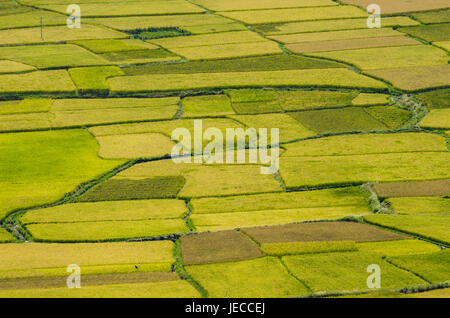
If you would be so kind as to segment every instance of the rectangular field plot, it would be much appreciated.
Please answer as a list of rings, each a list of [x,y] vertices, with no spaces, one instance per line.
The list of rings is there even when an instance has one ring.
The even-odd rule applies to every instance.
[[[290,0],[281,2],[281,3],[275,0],[247,0],[244,2],[237,0],[222,0],[218,1],[214,0],[195,0],[193,2],[214,11],[229,11],[242,10],[261,9],[284,8],[306,7],[327,6],[338,5],[330,0]]]
[[[275,54],[282,53],[282,51],[276,43],[267,41],[256,41],[258,42],[246,43],[241,43],[223,44],[207,46],[189,47],[173,48],[169,49],[173,52],[190,60],[195,60],[218,59],[240,57]]]
[[[113,30],[104,27],[86,24],[83,24],[83,27],[79,29],[71,29],[66,26],[49,26],[44,28],[43,34],[44,40],[41,39],[40,32],[40,27],[36,27],[20,29],[0,30],[0,44],[6,44],[10,45],[17,44],[44,43],[59,42],[73,40],[117,38],[125,38],[129,35]]]
[[[273,39],[280,42],[288,44],[303,43],[317,42],[332,41],[347,40],[362,39],[378,38],[393,37],[402,36],[403,34],[397,31],[390,28],[382,28],[378,29],[346,30],[337,31],[323,32],[303,33],[280,35],[269,36],[269,38]]]
[[[241,229],[260,244],[300,242],[371,242],[381,241],[402,240],[408,238],[404,235],[401,235],[390,231],[382,230],[376,227],[354,222],[311,222],[313,223],[290,224],[278,226],[247,228]]]
[[[283,110],[290,111],[318,108],[326,108],[344,106],[352,105],[352,102],[359,94],[351,92],[350,93],[329,91],[277,91],[277,93],[280,105]]]
[[[104,221],[118,221],[137,220],[182,218],[188,213],[184,201],[178,200],[135,200],[131,201],[111,201],[87,203],[75,203],[62,205],[43,209],[28,211],[20,220],[21,224],[44,223],[63,223],[75,221],[75,222]]]
[[[320,70],[307,70],[244,72],[212,73],[153,75],[124,76],[107,79],[107,81],[110,87],[113,92],[134,92],[157,91],[178,90],[223,87],[244,87],[253,86],[257,87],[272,86],[318,86],[355,87],[381,89],[387,88],[383,83],[356,73],[347,69],[322,69]]]
[[[363,109],[359,107],[347,107],[347,108],[315,110],[311,110],[300,112],[290,113],[290,116],[297,120],[303,125],[312,131],[319,133],[333,133],[357,131],[367,131],[388,130],[388,127],[370,115]]]
[[[394,2],[387,0],[379,0],[378,5],[383,8],[382,14],[387,14],[392,13],[411,12],[420,11],[433,10],[447,7],[448,3],[444,0],[430,0],[425,2],[418,0],[398,0]],[[371,4],[370,0],[343,0],[344,3],[356,5],[364,9],[370,4]]]
[[[450,158],[450,154],[445,152],[432,153],[422,152],[415,153],[399,153],[385,154],[355,155],[335,157],[334,156],[312,157],[286,157],[282,156],[280,160],[280,174],[285,183],[288,188],[293,188],[331,184],[358,184],[370,181],[377,182],[416,181],[426,179],[441,179],[450,177],[450,170],[447,163]],[[328,169],[324,169],[324,167],[333,167]]]
[[[233,212],[258,211],[268,210],[285,209],[309,208],[347,206],[356,206],[368,208],[368,203],[361,189],[356,188],[346,188],[296,192],[259,194],[243,196],[237,196],[193,199],[190,201],[192,208],[194,214],[207,214]]]
[[[259,114],[257,115],[229,115],[228,117],[236,120],[246,125],[247,127],[251,127],[257,129],[264,128],[268,128],[268,138],[271,138],[271,128],[279,128],[279,134],[280,142],[284,142],[302,138],[310,137],[315,135],[315,133],[288,115],[286,114]],[[268,141],[268,144],[271,144],[271,141]]]
[[[39,71],[22,74],[6,75],[0,75],[0,93],[11,94],[38,93],[62,93],[73,92],[75,91],[75,87],[66,70],[52,70],[50,71]]]
[[[71,78],[75,84],[79,93],[84,94],[94,93],[102,95],[107,95],[109,88],[109,86],[106,80],[110,77],[115,76],[119,76],[124,74],[122,70],[115,66],[101,66],[99,67],[93,67],[75,68],[69,69],[69,73]]]
[[[411,215],[375,215],[365,216],[366,220],[372,223],[410,233],[432,239],[433,240],[448,243],[450,242],[450,234],[448,230],[450,223],[448,211],[441,213],[427,213]]]
[[[433,109],[435,110],[431,110],[429,114],[420,122],[420,126],[426,128],[445,129],[449,129],[450,127],[450,109]]]
[[[425,40],[429,42],[444,41],[450,41],[450,23],[440,23],[433,25],[425,25],[410,27],[404,27],[399,29],[399,31],[421,39]]]
[[[261,250],[264,254],[274,256],[298,255],[302,254],[319,253],[342,252],[358,251],[357,247],[355,242],[349,241],[344,241],[332,242],[327,241],[323,242],[298,242],[276,243],[266,243],[261,245]]]
[[[251,227],[288,224],[293,223],[309,221],[326,220],[338,220],[348,216],[359,216],[364,215],[370,212],[366,206],[339,206],[337,207],[296,208],[288,209],[277,209],[256,211],[236,212],[205,214],[192,214],[190,218],[193,224],[198,231],[217,231]]]
[[[229,98],[225,95],[206,95],[200,96],[187,97],[182,100],[183,110],[183,118],[190,117],[215,116],[221,116],[225,115],[234,114]]]
[[[367,71],[367,74],[383,79],[389,82],[397,88],[404,90],[411,91],[429,88],[433,88],[444,87],[450,85],[450,65],[438,65],[436,66],[414,67],[410,67],[390,69],[383,69]]]
[[[422,102],[427,106],[427,108],[431,109],[450,108],[450,89],[442,89],[438,90],[435,90],[418,94],[414,97]]]
[[[376,264],[380,266],[382,274],[381,288],[390,289],[398,289],[403,287],[419,285],[427,282],[410,273],[396,267],[381,259],[381,256],[373,255],[367,253],[353,252],[346,253],[336,253],[312,255],[288,256],[283,257],[282,260],[286,264],[290,271],[310,288],[315,293],[328,293],[334,291],[348,291],[367,290],[367,279],[368,275],[365,268],[372,264]]]
[[[3,256],[0,265],[1,271],[0,278],[40,277],[45,276],[67,276],[66,267],[70,264],[74,263],[79,265],[84,274],[131,273],[136,271],[135,264],[142,264],[140,271],[151,272],[170,272],[171,265],[174,261],[172,249],[174,245],[171,241],[156,241],[150,242],[105,243],[97,244],[82,243],[76,244],[41,243],[15,244],[0,244],[0,249]]]
[[[184,14],[180,15],[174,14],[169,15],[141,16],[114,17],[96,18],[85,18],[85,22],[103,25],[114,29],[125,30],[144,29],[152,27],[154,28],[171,27],[178,27],[183,28],[187,26],[200,26],[222,24],[231,23],[235,21],[218,15],[212,14]]]
[[[184,264],[187,265],[217,263],[236,261],[257,258],[263,256],[259,250],[257,244],[244,234],[238,231],[222,231],[224,232],[208,233],[204,233],[193,235],[189,235],[181,237],[181,250]]]
[[[241,23],[235,22],[227,22],[229,23],[213,24],[200,25],[188,26],[183,26],[183,29],[195,35],[196,35],[221,32],[242,31],[248,30],[246,26]]]
[[[95,286],[83,286],[83,288],[78,288],[70,289],[66,287],[56,288],[34,289],[0,290],[0,297],[5,298],[92,298],[181,298],[195,298],[200,297],[199,293],[187,281],[179,280],[173,280],[175,281],[126,284],[118,284]]]
[[[103,3],[83,3],[83,15],[87,17],[112,16],[144,15],[159,15],[171,13],[172,14],[205,12],[205,10],[186,1],[182,0],[169,0],[171,1],[131,2],[127,3],[126,5],[122,3],[115,3],[106,5]],[[60,12],[66,14],[67,4],[39,4],[38,7],[49,10]]]
[[[429,213],[433,213],[446,212],[450,211],[450,198],[432,197],[400,197],[398,198],[391,198],[387,200],[389,207],[398,213],[403,214]]]
[[[353,105],[383,105],[388,104],[390,95],[384,94],[374,94],[360,93],[352,102]]]
[[[356,39],[334,40],[315,42],[308,42],[289,44],[285,47],[295,53],[310,53],[332,51],[346,50],[370,48],[387,47],[406,46],[417,45],[419,42],[408,37],[404,36],[392,36],[390,37],[377,37],[365,39]]]
[[[176,176],[167,176],[133,179],[114,177],[96,185],[79,197],[75,199],[78,202],[118,201],[123,200],[141,200],[157,198],[174,198],[182,188],[185,183],[183,177],[174,175]]]
[[[339,156],[363,154],[395,153],[416,152],[446,152],[447,148],[445,139],[438,135],[423,133],[398,133],[396,134],[375,134],[353,135],[327,137],[311,140],[306,140],[290,144],[284,145],[288,150],[282,157],[290,157],[305,156],[309,157],[318,156]],[[376,184],[376,188],[380,186]]]
[[[257,34],[253,32],[247,31],[240,31],[236,32],[227,32],[211,34],[199,35],[184,36],[178,37],[157,39],[148,41],[150,42],[169,49],[189,47],[210,46],[215,45],[227,44],[240,43],[263,42],[270,42],[265,39]]]
[[[45,45],[25,46],[3,47],[0,52],[0,59],[7,59],[34,66],[41,69],[46,68],[52,68],[71,67],[82,66],[105,65],[110,63],[108,61],[78,46],[70,44],[63,44],[59,45]]]
[[[413,45],[409,46],[403,46],[383,48],[376,48],[349,50],[318,53],[314,53],[311,55],[343,61],[354,65],[364,70],[383,69],[424,66],[444,65],[448,63],[448,57],[446,53],[440,49],[434,47],[423,45]],[[385,56],[390,56],[389,60],[386,60]]]
[[[221,15],[232,19],[239,20],[247,24],[252,24],[275,23],[280,22],[301,21],[312,20],[333,19],[352,18],[367,17],[366,13],[357,8],[349,6],[341,6],[337,7],[332,6],[328,7],[304,8],[294,8],[280,9],[264,10],[246,11],[222,12]]]
[[[175,61],[180,59],[180,57],[172,53],[162,49],[145,49],[141,50],[126,51],[116,52],[112,52],[100,54],[98,55],[111,63],[119,65],[136,64],[143,64],[147,63],[160,62]]]
[[[367,29],[367,18],[353,18],[351,19],[322,20],[316,21],[294,22],[289,23],[269,24],[258,25],[253,28],[267,35],[278,35],[300,33],[314,32],[333,31],[346,30]],[[383,17],[382,27],[405,26],[414,26],[420,23],[408,17]]]
[[[401,256],[397,257],[393,257],[389,258],[389,261],[398,266],[406,269],[414,273],[419,275],[429,281],[429,282],[436,283],[448,281],[450,277],[450,269],[448,265],[450,261],[450,254],[448,249],[442,251],[430,254],[414,255]]]
[[[55,223],[38,223],[26,225],[26,227],[36,241],[78,242],[92,242],[113,240],[139,238],[160,237],[172,234],[181,234],[189,231],[183,219],[153,219],[151,220],[125,221],[105,221],[83,222]]]
[[[34,66],[28,65],[22,63],[9,60],[0,60],[0,74],[5,73],[17,73],[22,72],[35,70],[36,69]]]
[[[5,229],[0,227],[0,243],[6,243],[15,241],[15,238]]]
[[[24,99],[20,101],[19,100],[13,101],[0,102],[0,115],[15,114],[40,113],[43,112],[48,112],[53,104],[53,100],[49,99],[39,98],[31,98],[29,99]]]
[[[304,296],[310,293],[306,287],[292,276],[288,272],[276,257],[267,257],[254,260],[250,260],[217,264],[211,264],[187,266],[186,269],[189,275],[206,289],[209,297],[215,298],[234,297],[248,297],[252,298],[261,297],[297,297]]]
[[[400,197],[414,197],[437,196],[441,196],[450,195],[450,178],[445,180],[422,181],[408,182],[380,183],[375,185],[374,188],[377,193],[379,197],[383,198]]]
[[[42,10],[35,10],[28,7],[20,7],[16,6],[16,8],[22,10],[16,10],[5,15],[2,15],[2,18],[0,22],[0,29],[26,28],[29,27],[37,27],[41,25],[41,17],[43,26],[59,25],[66,25],[67,17],[61,14],[56,13]],[[2,6],[2,11],[5,10]]]
[[[409,240],[384,241],[380,242],[369,242],[357,243],[356,247],[360,252],[375,253],[380,254],[384,256],[398,256],[405,255],[426,254],[440,251],[440,247],[436,245],[420,240],[414,240]]]
[[[281,54],[283,55],[274,55],[254,57],[245,57],[237,59],[230,59],[203,61],[195,61],[162,65],[157,65],[139,66],[123,68],[124,74],[129,75],[160,74],[184,74],[213,73],[243,72],[264,71],[296,70],[301,69],[344,68],[344,66],[338,63],[311,58],[293,55]]]
[[[125,52],[126,51],[137,51],[145,49],[157,49],[158,47],[152,44],[136,39],[96,39],[92,40],[81,40],[69,41],[69,43],[77,45],[95,53]]]

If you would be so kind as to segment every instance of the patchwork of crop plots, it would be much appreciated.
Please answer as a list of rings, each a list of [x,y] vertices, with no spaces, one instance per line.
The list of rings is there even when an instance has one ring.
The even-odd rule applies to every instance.
[[[0,0],[0,297],[304,297],[308,296],[397,297],[448,297],[450,229],[450,120],[449,9],[446,0],[379,0],[382,28],[367,28],[367,0],[154,0],[150,1],[80,0],[81,28],[68,28],[67,0]],[[267,128],[267,158],[279,153],[279,161],[266,161],[261,150],[251,148],[250,135],[253,128],[262,140]],[[367,267],[373,263],[381,267],[381,291],[373,292],[367,284]],[[68,264],[80,265],[82,288],[68,289],[66,285]],[[247,136],[227,143],[228,129],[241,129]],[[275,174],[263,174],[272,163],[278,168]],[[176,162],[170,158],[175,148],[180,150]],[[205,147],[212,151],[207,158]],[[173,133],[180,128],[185,134]]]

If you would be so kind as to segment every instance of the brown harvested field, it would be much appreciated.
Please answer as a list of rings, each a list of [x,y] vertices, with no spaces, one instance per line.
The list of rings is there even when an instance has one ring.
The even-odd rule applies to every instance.
[[[256,243],[243,233],[234,230],[232,231],[226,231],[211,233],[203,233],[196,235],[189,235],[181,238],[181,248],[184,265],[189,265],[213,263],[236,261],[257,258],[263,256]]]
[[[374,189],[380,198],[399,197],[413,197],[436,196],[445,196],[450,195],[450,179],[443,180],[423,181],[405,182],[383,183],[374,185]]]
[[[296,53],[301,53],[306,52],[306,53],[330,51],[342,50],[361,49],[366,48],[385,47],[394,46],[417,45],[418,42],[406,36],[395,36],[393,37],[386,37],[370,38],[356,39],[336,40],[316,42],[309,42],[290,44],[286,45],[286,48]]]
[[[406,239],[407,236],[384,230],[369,225],[353,222],[314,222],[310,223],[291,224],[285,225],[260,227],[241,229],[261,244],[274,243],[298,242],[333,241],[351,241],[360,242],[385,241]]]
[[[369,70],[364,73],[383,79],[389,82],[394,86],[400,89],[411,91],[429,88],[442,87],[450,85],[450,65],[435,65],[437,66],[414,67],[387,69]]]
[[[138,272],[134,273],[112,274],[82,275],[81,282],[82,286],[106,285],[113,284],[121,284],[144,283],[153,282],[170,281],[179,280],[178,276],[172,272]],[[0,290],[20,289],[49,288],[66,287],[67,276],[59,276],[55,277],[48,277],[26,278],[10,279],[0,280]]]
[[[387,14],[405,12],[410,12],[430,10],[449,7],[449,3],[448,0],[393,0],[378,0],[374,2],[373,0],[342,0],[343,3],[351,4],[356,5],[364,9],[366,9],[369,4],[375,3],[381,7],[381,14]]]

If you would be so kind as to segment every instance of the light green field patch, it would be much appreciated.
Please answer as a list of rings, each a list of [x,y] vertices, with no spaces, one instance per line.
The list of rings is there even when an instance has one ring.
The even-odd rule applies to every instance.
[[[321,253],[338,252],[355,251],[359,251],[355,242],[347,241],[340,241],[338,242],[300,242],[278,243],[269,243],[261,245],[261,251],[267,255],[280,256],[302,254]]]
[[[233,119],[244,124],[245,126],[257,129],[257,131],[261,128],[267,128],[268,138],[271,138],[271,128],[279,128],[279,141],[282,142],[290,141],[295,139],[309,137],[315,135],[315,133],[309,130],[298,122],[288,115],[284,114],[260,114],[258,115],[237,115],[227,116]]]
[[[382,48],[374,48],[350,50],[316,53],[312,53],[313,56],[328,58],[335,60],[340,60],[354,65],[364,70],[397,68],[404,67],[430,66],[448,63],[448,57],[445,52],[435,47],[422,45],[405,46]],[[384,57],[390,56],[388,60]]]
[[[431,128],[446,129],[450,128],[450,109],[446,108],[448,109],[434,109],[430,111],[424,119],[420,122],[420,126],[426,128]]]
[[[251,102],[268,101],[272,101],[277,99],[277,95],[275,91],[269,90],[242,89],[240,90],[227,90],[226,93],[231,99],[233,103]]]
[[[122,221],[137,220],[182,218],[188,211],[183,200],[162,199],[160,200],[143,200],[121,201],[88,202],[67,204],[54,207],[30,211],[25,214],[20,220],[21,224],[42,223],[63,223],[78,222],[101,221]]]
[[[383,260],[377,255],[372,255],[367,253],[351,252],[346,253],[337,253],[310,255],[292,256],[287,256],[282,258],[291,272],[301,280],[316,293],[328,293],[334,291],[347,291],[368,290],[367,281],[368,274],[366,270],[369,265],[374,264],[379,265],[382,273],[381,288],[393,289],[424,284],[425,281],[406,271],[400,269]]]
[[[351,104],[352,99],[356,97],[357,93],[349,93],[329,91],[277,91],[281,107],[285,110],[290,111],[307,109],[346,106]]]
[[[364,215],[370,212],[367,206],[340,206],[338,207],[295,208],[291,209],[279,209],[256,211],[219,213],[207,214],[192,214],[190,217],[197,231],[217,231],[260,226],[288,224],[298,222],[322,220],[337,220],[349,216],[359,216]]]
[[[124,4],[106,5],[103,3],[83,3],[83,16],[89,17],[110,16],[146,15],[178,14],[183,13],[193,13],[204,12],[205,10],[186,1],[182,0],[160,1],[155,1],[147,2],[143,1],[135,2],[130,2],[125,5]],[[59,12],[65,14],[67,9],[67,4],[49,4],[39,4],[38,6],[47,10]]]
[[[386,201],[389,205],[391,209],[398,213],[403,214],[430,213],[434,213],[445,212],[450,211],[450,199],[446,198],[438,197],[400,197],[396,198],[390,198]]]
[[[296,22],[280,24],[272,24],[256,26],[256,29],[268,35],[288,34],[312,32],[333,31],[343,30],[366,29],[367,27],[367,18],[354,18],[352,19],[342,19],[326,20],[314,21]],[[407,26],[419,25],[419,22],[405,16],[401,16],[399,17],[383,17],[382,27]]]
[[[106,159],[126,159],[149,158],[156,158],[170,155],[171,151],[175,144],[170,138],[162,134],[149,133],[147,134],[135,134],[115,135],[96,137],[96,138],[100,145],[99,152],[99,157]]]
[[[242,298],[249,297],[253,298],[260,297],[298,297],[309,293],[306,287],[288,273],[277,258],[273,257],[267,257],[259,259],[217,264],[211,264],[186,266],[186,271],[208,291],[208,296],[213,298],[236,297]]]
[[[162,160],[136,165],[125,171],[118,174],[118,177],[137,179],[165,176],[182,176],[186,179],[186,183],[179,194],[179,197],[192,197],[215,196],[271,192],[275,192],[282,191],[279,182],[271,175],[261,174],[261,166],[254,164],[242,165],[244,164],[223,164],[217,165],[186,163],[175,163],[171,160]]]
[[[354,100],[353,98],[352,104],[355,105],[384,105],[388,103],[389,102],[389,98],[390,96],[386,94],[374,94],[360,93]]]
[[[15,241],[15,238],[5,229],[0,227],[0,243],[4,243],[13,242]]]
[[[407,123],[412,116],[412,114],[409,110],[401,109],[397,107],[391,106],[375,106],[364,108],[364,111],[377,120],[385,125],[391,129],[398,129]]]
[[[421,93],[415,96],[415,98],[422,102],[426,105],[428,109],[450,108],[450,88],[446,89],[433,90],[431,91]]]
[[[450,274],[450,269],[448,265],[450,261],[450,251],[447,249],[432,254],[410,255],[394,257],[389,258],[389,261],[399,266],[419,275],[432,283],[436,283],[448,281]]]
[[[339,40],[359,39],[363,38],[364,39],[380,37],[391,37],[398,36],[403,34],[390,28],[382,28],[378,29],[373,29],[351,30],[325,32],[303,33],[283,35],[276,35],[268,37],[283,43],[292,43],[313,42]]]
[[[85,18],[84,21],[88,23],[101,24],[115,29],[124,30],[143,29],[151,27],[155,28],[170,27],[174,27],[199,26],[219,24],[232,23],[234,21],[218,15],[212,14],[184,14],[180,15],[174,14],[169,15],[143,16],[113,17],[97,18]]]
[[[289,0],[281,2],[281,3],[275,0],[246,0],[245,2],[238,0],[195,0],[193,2],[214,11],[229,11],[244,10],[261,9],[284,8],[306,7],[327,6],[338,5],[330,0]]]
[[[188,47],[208,46],[217,45],[239,43],[262,42],[268,42],[267,40],[255,33],[247,30],[248,31],[227,32],[208,34],[200,35],[184,36],[169,38],[164,38],[160,39],[150,40],[150,42],[169,49]]]
[[[210,33],[223,32],[240,31],[249,30],[243,24],[239,23],[235,22],[237,23],[233,23],[211,24],[201,25],[189,26],[185,26],[182,28],[189,32],[196,35]]]
[[[293,157],[304,156],[308,157],[319,156],[344,156],[362,154],[376,154],[414,152],[447,152],[446,140],[440,136],[426,133],[399,133],[395,134],[374,134],[354,135],[326,137],[312,140],[307,140],[290,144],[284,145],[287,150],[283,157]]]
[[[0,44],[6,44],[10,45],[17,44],[46,43],[59,42],[73,40],[95,39],[124,38],[129,37],[126,34],[100,26],[85,24],[84,23],[82,28],[69,29],[66,25],[60,26],[48,26],[43,28],[43,41],[40,34],[41,30],[40,27],[35,27],[20,29],[0,30]]]
[[[0,29],[26,28],[27,27],[37,27],[41,25],[41,17],[43,26],[56,25],[66,25],[67,17],[64,15],[42,10],[35,10],[28,7],[24,11],[20,12],[16,12],[2,16],[0,23]],[[17,8],[26,8],[22,6]]]
[[[184,98],[182,102],[183,108],[183,117],[187,118],[191,117],[214,116],[218,116],[234,114],[229,98],[225,95],[206,95],[202,96],[198,96],[188,97]]]
[[[69,41],[69,43],[75,44],[96,53],[122,52],[123,51],[133,51],[147,49],[157,49],[158,47],[149,43],[136,39],[97,39],[93,40],[81,40]]]
[[[436,66],[410,67],[387,69],[383,69],[367,71],[367,74],[383,79],[389,82],[397,88],[408,91],[411,91],[430,88],[443,87],[450,85],[450,65],[438,65]]]
[[[67,276],[66,267],[73,263],[79,265],[84,274],[93,274],[129,272],[136,272],[134,264],[141,264],[154,265],[154,268],[148,267],[149,271],[166,271],[170,271],[170,266],[174,261],[172,249],[174,245],[171,241],[154,241],[152,242],[130,242],[91,244],[92,243],[64,244],[53,243],[1,244],[0,249],[3,256],[0,262],[1,273],[0,278],[36,277],[41,276]]]
[[[124,74],[122,70],[115,66],[103,66],[105,67],[73,68],[68,71],[77,88],[78,91],[82,93],[88,93],[93,92],[104,93],[108,91],[109,87],[107,82],[107,78],[114,76],[120,76]]]
[[[192,206],[192,210],[194,214],[205,214],[231,212],[256,211],[266,210],[303,208],[326,207],[348,206],[350,205],[367,207],[367,201],[363,193],[358,187],[329,189],[312,191],[272,193],[243,196],[192,199],[190,202]]]
[[[204,46],[172,48],[170,50],[178,55],[182,56],[190,60],[218,59],[240,57],[241,57],[276,54],[283,52],[276,43],[269,41],[265,41],[261,41],[246,43],[242,43],[220,44],[208,46]]]
[[[152,75],[123,76],[121,77],[111,78],[107,81],[113,92],[136,92],[155,91],[178,90],[201,88],[228,87],[244,87],[253,86],[257,87],[274,86],[321,86],[354,87],[383,89],[387,88],[383,83],[356,73],[347,69],[323,69],[319,70],[301,70],[279,71],[241,72],[215,73],[181,74],[172,74],[164,75],[160,74]]]
[[[78,185],[98,177],[123,163],[123,161],[101,160],[97,155],[98,146],[94,139],[88,132],[81,130],[72,130],[68,131],[58,131],[4,134],[0,135],[1,145],[0,160],[4,166],[0,175],[0,181],[1,187],[0,196],[2,203],[0,207],[0,217],[3,217],[14,209],[40,205],[60,199],[64,194],[75,190]],[[18,143],[22,147],[17,147]]]
[[[118,284],[94,286],[83,286],[83,288],[78,288],[70,289],[66,287],[60,288],[34,289],[0,290],[0,297],[5,298],[195,298],[200,297],[199,293],[187,281],[179,280],[175,281],[145,283],[129,284]]]
[[[65,111],[94,110],[101,110],[121,108],[144,108],[151,107],[157,109],[162,115],[155,119],[162,119],[166,116],[171,116],[172,112],[165,113],[163,110],[179,104],[179,97],[167,97],[165,98],[113,98],[109,99],[101,98],[94,98],[84,99],[80,98],[66,99],[58,99],[54,100],[51,110],[54,112]]]
[[[75,87],[66,70],[53,70],[51,71],[39,71],[22,74],[0,75],[0,93],[18,94],[27,93],[39,93],[43,92],[48,93],[56,93],[75,92]]]
[[[35,70],[36,68],[33,66],[24,64],[19,62],[8,60],[0,60],[0,74],[3,73],[17,73],[22,72]]]
[[[141,50],[125,51],[104,53],[98,55],[116,65],[139,64],[143,64],[147,63],[160,62],[175,61],[181,58],[172,53],[162,49],[146,49],[144,48]]]
[[[418,152],[416,153],[399,153],[341,156],[337,157],[333,156],[313,157],[288,157],[282,156],[280,159],[280,174],[285,183],[288,188],[296,188],[300,187],[336,184],[361,184],[367,182],[381,182],[410,181],[437,179],[444,179],[450,177],[450,169],[447,164],[450,159],[450,153],[446,152]]]
[[[411,233],[446,243],[450,242],[450,234],[448,230],[450,224],[450,220],[448,212],[441,213],[430,213],[411,215],[370,215],[364,217],[369,222],[406,232]]]
[[[105,221],[83,222],[59,223],[41,223],[25,225],[35,240],[46,241],[71,242],[78,242],[116,240],[120,239],[133,238],[158,237],[170,234],[181,234],[189,231],[183,219],[153,219],[151,220],[125,221]]]
[[[48,112],[53,104],[53,100],[49,99],[25,99],[12,104],[5,103],[7,104],[0,103],[0,115],[15,114],[33,113]],[[1,116],[0,119],[1,121]]]
[[[104,65],[108,64],[108,61],[78,46],[71,44],[61,44],[57,45],[46,45],[24,46],[3,47],[0,53],[0,58],[12,60],[34,66],[41,69],[46,68],[51,68],[72,67],[81,66]]]
[[[239,20],[248,24],[256,24],[269,23],[284,22],[297,21],[331,19],[354,18],[365,17],[366,13],[357,8],[349,6],[341,6],[337,7],[332,6],[328,7],[304,8],[273,9],[269,10],[223,12],[220,14],[231,19]]]
[[[407,255],[424,254],[436,252],[440,251],[440,247],[436,245],[420,240],[396,240],[398,241],[369,242],[357,243],[356,246],[359,251],[363,252],[380,254],[384,256],[394,256]]]

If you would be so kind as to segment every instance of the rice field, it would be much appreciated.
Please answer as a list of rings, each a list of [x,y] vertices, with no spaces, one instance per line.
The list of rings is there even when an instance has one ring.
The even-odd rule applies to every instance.
[[[445,0],[381,0],[381,28],[371,28],[367,25],[369,0],[133,0],[78,0],[81,11],[81,28],[67,26],[69,0],[0,0],[0,256],[0,298],[234,298],[371,297],[407,298],[448,297],[450,227],[449,112],[449,7]],[[80,265],[82,288],[67,289],[68,264]],[[372,263],[381,267],[381,290],[371,290],[367,283]],[[255,129],[263,146],[266,128],[270,150],[251,148],[250,129]],[[241,129],[247,137],[226,141],[231,129]],[[269,164],[276,170],[267,175]]]

